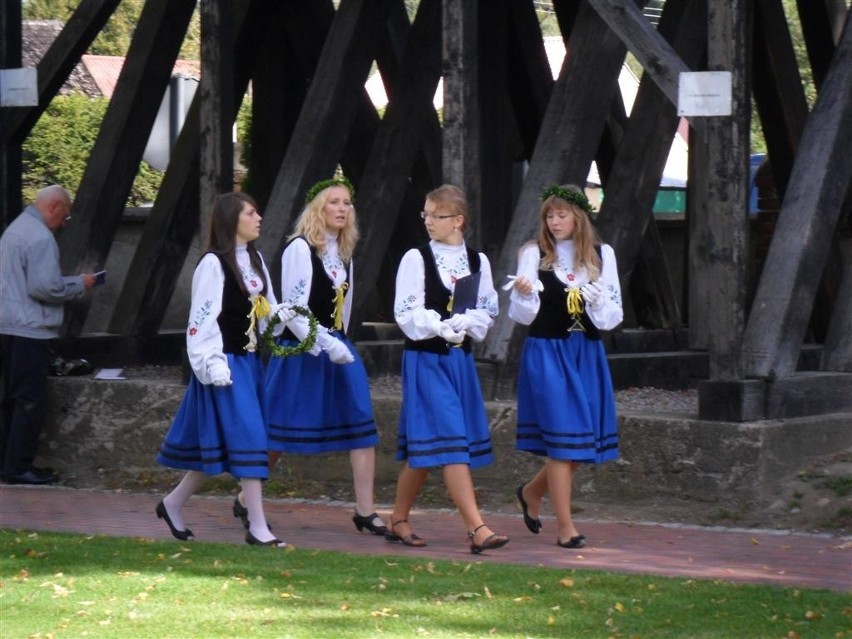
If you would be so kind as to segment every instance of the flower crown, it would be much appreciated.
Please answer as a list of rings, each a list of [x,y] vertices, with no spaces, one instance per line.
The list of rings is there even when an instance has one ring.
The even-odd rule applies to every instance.
[[[584,193],[555,184],[553,184],[544,188],[541,194],[540,198],[542,202],[546,201],[549,197],[554,196],[559,198],[569,203],[577,206],[590,215],[594,213],[594,210],[585,194]]]
[[[320,181],[316,183],[308,190],[306,195],[305,204],[308,204],[314,200],[319,193],[327,188],[335,186],[342,186],[348,189],[352,200],[354,203],[355,194],[355,190],[353,185],[349,179],[341,175],[340,177],[336,177],[329,179]]]

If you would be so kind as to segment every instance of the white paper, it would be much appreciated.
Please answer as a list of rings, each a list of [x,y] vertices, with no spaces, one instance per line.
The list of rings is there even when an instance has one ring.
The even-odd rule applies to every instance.
[[[99,370],[94,377],[94,379],[99,380],[122,380],[126,378],[122,376],[123,369],[119,368],[105,368]]]
[[[37,68],[0,69],[0,107],[17,107],[38,106]]]
[[[683,72],[679,74],[677,112],[679,116],[728,116],[732,114],[732,74],[728,71],[707,71],[705,72]]]

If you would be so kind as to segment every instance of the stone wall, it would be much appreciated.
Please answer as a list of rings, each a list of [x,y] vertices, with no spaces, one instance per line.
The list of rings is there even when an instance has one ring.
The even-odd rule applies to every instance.
[[[767,500],[781,478],[792,476],[811,458],[852,448],[852,415],[844,414],[783,420],[740,423],[700,421],[688,415],[638,413],[620,415],[621,459],[606,465],[583,468],[577,477],[576,495],[588,494],[602,500],[637,500],[679,498],[734,506]],[[147,477],[166,472],[153,459],[186,388],[178,381],[96,381],[86,378],[51,378],[51,415],[41,448],[40,464],[53,466],[66,477],[93,478],[115,473],[139,473]],[[514,450],[515,410],[514,401],[487,401],[497,463],[475,472],[476,486],[509,493],[538,469],[541,460]],[[372,397],[381,440],[377,464],[377,483],[393,484],[400,466],[394,459],[399,396],[392,394]],[[350,470],[339,454],[325,458],[287,456],[287,470],[296,476],[318,480],[350,482]]]

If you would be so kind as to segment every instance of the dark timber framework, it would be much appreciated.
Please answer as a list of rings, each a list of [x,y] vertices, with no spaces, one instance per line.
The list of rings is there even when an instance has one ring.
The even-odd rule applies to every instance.
[[[110,332],[125,336],[157,335],[193,236],[203,227],[211,195],[230,187],[232,172],[231,126],[245,90],[252,82],[252,193],[262,204],[265,220],[261,248],[276,274],[280,252],[308,185],[341,167],[356,185],[362,238],[357,255],[355,329],[378,307],[390,312],[395,264],[405,250],[425,240],[418,213],[425,192],[444,181],[464,186],[473,204],[475,234],[469,241],[490,254],[498,284],[513,270],[519,246],[536,234],[539,191],[547,182],[584,183],[591,161],[597,160],[607,196],[595,223],[617,253],[625,298],[634,298],[644,328],[674,329],[689,325],[689,348],[708,352],[709,379],[699,384],[700,417],[741,420],[852,410],[852,215],[852,29],[846,0],[797,0],[818,100],[808,109],[781,0],[555,0],[553,5],[568,52],[556,82],[551,76],[532,0],[421,0],[413,22],[399,0],[211,0],[202,0],[202,80],[109,323]],[[111,248],[143,150],[196,1],[146,2],[125,63],[74,203],[75,223],[62,238],[63,267],[69,271],[101,269]],[[675,292],[652,206],[678,120],[676,112],[678,73],[689,70],[730,70],[733,75],[733,115],[692,119],[684,295]],[[83,0],[38,67],[39,106],[0,109],[0,228],[20,210],[21,143],[121,0]],[[780,210],[765,259],[749,283],[748,158],[752,98],[764,131]],[[21,9],[18,1],[0,4],[0,69],[21,66]],[[524,333],[502,313],[478,355],[483,361],[514,362]],[[617,94],[617,76],[628,50],[645,70],[630,117]],[[391,102],[380,116],[363,85],[375,61]],[[804,341],[810,337],[824,345],[819,370],[797,371]],[[89,308],[80,302],[68,312],[67,335],[80,334]],[[431,99],[442,76],[445,99],[441,122]]]

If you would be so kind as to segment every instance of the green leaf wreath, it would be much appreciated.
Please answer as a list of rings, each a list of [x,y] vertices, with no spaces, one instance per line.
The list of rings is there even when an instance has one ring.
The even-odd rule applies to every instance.
[[[286,357],[307,352],[312,349],[316,342],[319,323],[317,319],[308,308],[300,306],[293,306],[292,310],[308,319],[309,327],[308,333],[304,339],[292,346],[282,346],[276,343],[273,333],[274,328],[282,321],[277,315],[273,315],[270,319],[261,337],[263,344],[272,356],[281,357]]]

